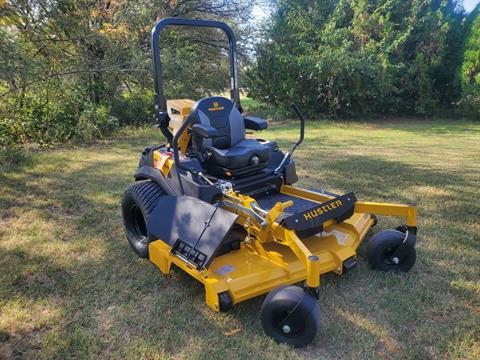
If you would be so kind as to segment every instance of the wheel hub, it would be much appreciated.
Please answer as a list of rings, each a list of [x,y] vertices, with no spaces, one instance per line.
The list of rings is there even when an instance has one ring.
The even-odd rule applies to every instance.
[[[147,237],[147,232],[145,220],[143,215],[139,207],[135,205],[131,208],[132,216],[133,226],[137,236],[138,236],[139,240],[143,242]]]
[[[290,333],[291,331],[291,330],[290,326],[285,324],[285,325],[282,326],[282,331],[286,334]]]

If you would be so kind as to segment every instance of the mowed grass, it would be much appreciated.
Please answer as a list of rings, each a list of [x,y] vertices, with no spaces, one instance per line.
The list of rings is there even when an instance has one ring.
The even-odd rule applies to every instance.
[[[305,142],[295,153],[300,186],[340,192],[355,191],[360,200],[418,203],[418,226],[417,265],[406,275],[380,273],[369,270],[365,257],[365,242],[359,250],[359,266],[345,276],[327,275],[322,277],[320,305],[322,314],[321,329],[312,345],[298,350],[277,344],[264,335],[259,319],[261,297],[241,304],[228,313],[214,313],[205,304],[202,286],[177,269],[165,277],[149,262],[135,257],[123,234],[120,209],[121,194],[130,183],[144,145],[162,141],[158,130],[139,130],[119,139],[90,146],[66,147],[34,154],[30,160],[16,169],[4,170],[0,175],[0,358],[41,358],[220,359],[282,359],[313,358],[324,359],[480,358],[480,124],[460,122],[321,123],[308,123]],[[278,141],[284,149],[298,136],[297,124],[276,124],[264,136]],[[380,230],[400,225],[402,220],[382,218],[369,236]]]

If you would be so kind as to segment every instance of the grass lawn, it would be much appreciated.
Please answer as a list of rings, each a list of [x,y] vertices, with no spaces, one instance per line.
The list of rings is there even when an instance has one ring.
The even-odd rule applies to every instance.
[[[119,203],[123,192],[130,183],[143,146],[160,142],[160,132],[152,129],[141,130],[119,139],[82,147],[71,146],[38,153],[15,170],[4,170],[0,176],[0,358],[123,358],[138,359],[183,358],[206,359],[216,358],[275,359],[306,358],[346,359],[398,358],[480,358],[480,124],[459,122],[383,123],[321,123],[308,124],[306,139],[295,155],[300,179],[298,186],[322,188],[338,192],[356,191],[358,199],[395,202],[414,202],[418,203],[419,231],[416,267],[406,275],[384,274],[369,270],[365,257],[365,243],[359,250],[359,264],[355,270],[341,277],[332,274],[322,277],[321,294],[322,327],[313,344],[299,351],[276,344],[264,335],[259,319],[260,298],[242,303],[228,313],[215,314],[205,305],[202,286],[177,269],[167,277],[147,261],[136,258],[123,235]],[[264,135],[277,140],[284,149],[298,136],[297,124],[278,124]],[[373,232],[399,225],[399,220],[382,218]]]

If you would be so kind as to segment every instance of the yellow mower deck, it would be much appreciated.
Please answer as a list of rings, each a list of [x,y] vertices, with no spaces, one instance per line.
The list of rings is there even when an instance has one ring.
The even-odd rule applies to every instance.
[[[205,285],[206,302],[215,312],[220,310],[219,293],[227,292],[234,304],[268,292],[279,286],[291,284],[306,280],[308,286],[318,287],[320,275],[330,272],[342,274],[344,261],[356,258],[356,250],[374,222],[371,213],[404,217],[408,225],[415,226],[415,207],[406,205],[367,203],[357,202],[353,216],[338,224],[333,221],[325,222],[323,232],[300,240],[295,233],[274,221],[277,217],[288,205],[279,203],[265,217],[272,220],[262,230],[246,215],[236,211],[240,216],[238,222],[247,229],[249,234],[239,249],[215,258],[207,269],[198,270],[171,252],[171,247],[161,240],[151,242],[149,246],[150,260],[164,273],[169,273],[173,263]],[[332,196],[283,185],[281,193],[290,195],[294,203],[295,198],[306,199],[320,203],[333,198]],[[246,207],[250,207],[255,200],[251,198],[232,194]]]

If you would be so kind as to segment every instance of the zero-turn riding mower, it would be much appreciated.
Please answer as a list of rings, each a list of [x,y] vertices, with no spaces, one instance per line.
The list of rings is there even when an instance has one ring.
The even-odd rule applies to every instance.
[[[215,21],[169,18],[158,22],[152,30],[152,46],[155,81],[155,115],[158,126],[168,141],[164,145],[148,146],[143,150],[134,183],[125,193],[122,204],[123,219],[128,242],[138,255],[151,261],[166,275],[174,264],[204,285],[207,305],[215,311],[227,311],[240,302],[268,293],[261,308],[261,321],[265,332],[279,342],[301,347],[313,341],[320,324],[319,293],[320,275],[331,272],[341,275],[357,264],[357,249],[371,227],[376,224],[377,215],[394,216],[404,218],[404,224],[393,230],[380,231],[367,243],[367,258],[371,267],[378,270],[408,272],[416,261],[416,206],[376,203],[359,201],[353,192],[341,195],[323,191],[308,190],[292,186],[297,180],[293,153],[304,137],[304,118],[297,107],[293,106],[300,120],[300,138],[290,150],[283,154],[275,142],[246,134],[246,129],[257,131],[267,129],[267,122],[260,118],[242,115],[237,74],[237,54],[234,34],[227,24]],[[160,31],[169,25],[220,28],[228,35],[231,79],[231,99],[217,96],[204,98],[196,102],[184,99],[166,101],[162,84],[159,39]]]

